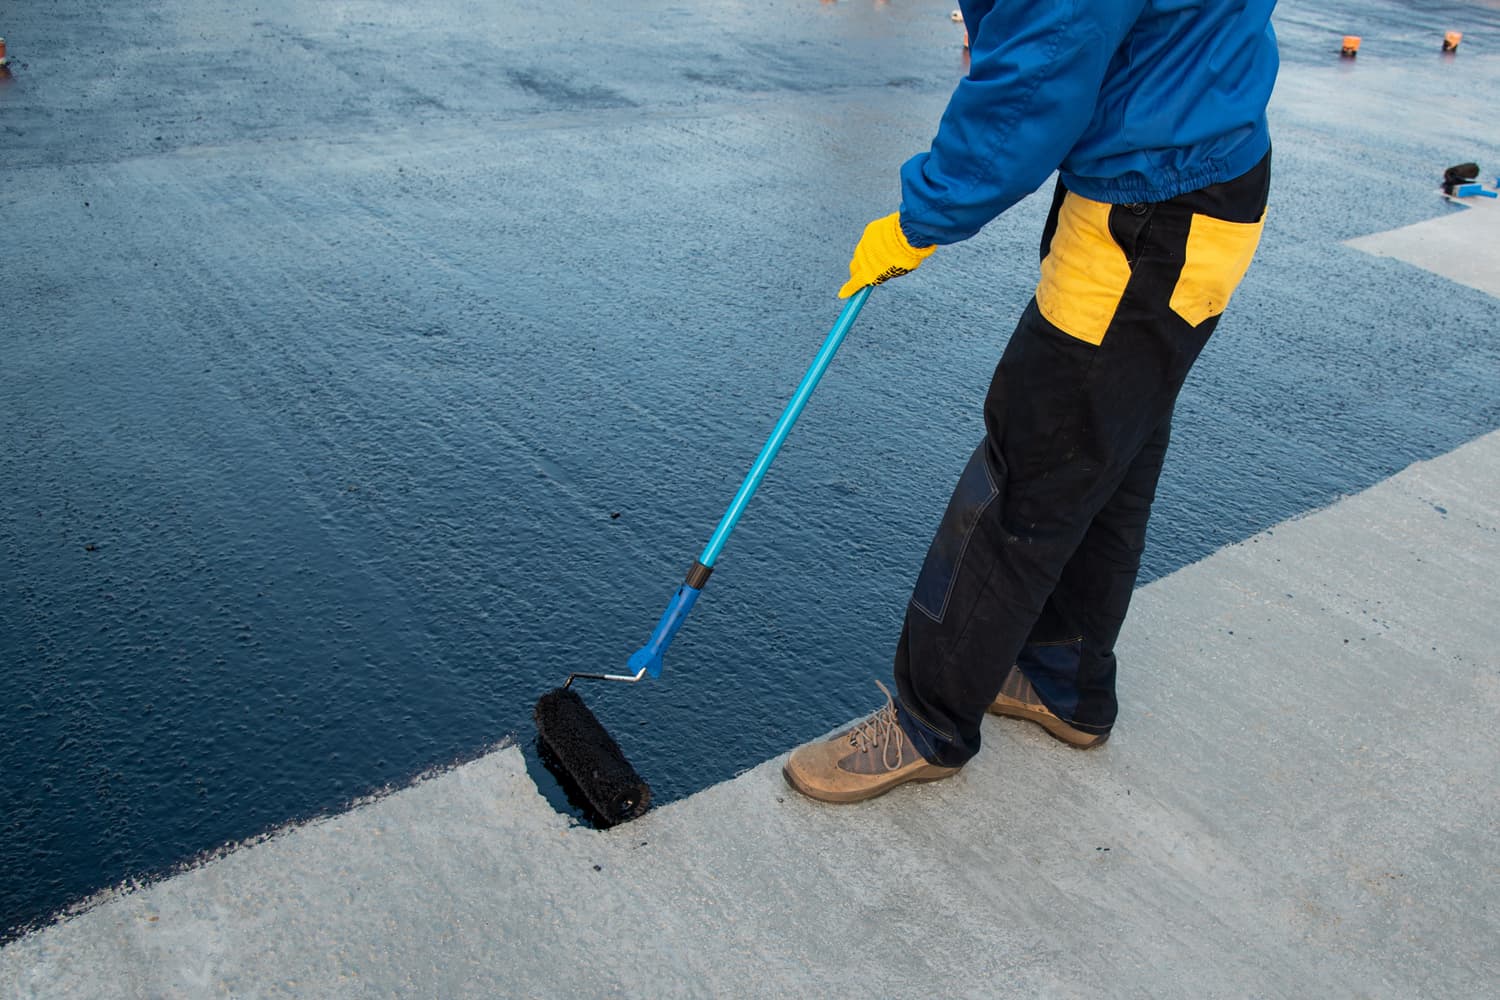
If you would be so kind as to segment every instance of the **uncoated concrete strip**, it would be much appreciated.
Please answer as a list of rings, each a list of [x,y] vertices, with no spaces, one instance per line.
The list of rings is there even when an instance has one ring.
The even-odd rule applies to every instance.
[[[1398,259],[1500,298],[1500,198],[1477,195],[1456,200],[1453,213],[1411,225],[1346,241],[1347,245],[1374,255]]]
[[[777,760],[607,833],[576,827],[542,801],[513,746],[355,810],[300,828],[104,904],[0,950],[0,995],[25,997],[530,996],[881,996],[1382,997],[1492,995],[1500,976],[1499,748],[1491,735],[1500,706],[1495,574],[1500,564],[1500,431],[1321,511],[1278,527],[1142,589],[1121,650],[1123,713],[1113,741],[1096,751],[1075,752],[1019,721],[989,719],[984,752],[955,778],[846,808],[817,805],[784,788]]]

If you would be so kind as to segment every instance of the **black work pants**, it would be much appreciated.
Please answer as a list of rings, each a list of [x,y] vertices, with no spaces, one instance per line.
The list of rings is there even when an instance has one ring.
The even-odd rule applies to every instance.
[[[1050,710],[1084,732],[1106,733],[1116,720],[1115,646],[1134,588],[1178,392],[1250,262],[1259,238],[1269,180],[1269,156],[1240,178],[1159,203],[1112,205],[1085,200],[1059,183],[1042,241],[1042,278],[999,362],[984,404],[985,435],[962,473],[913,589],[894,661],[903,724],[929,758],[950,766],[962,764],[980,749],[980,722],[1010,669],[1022,669]]]

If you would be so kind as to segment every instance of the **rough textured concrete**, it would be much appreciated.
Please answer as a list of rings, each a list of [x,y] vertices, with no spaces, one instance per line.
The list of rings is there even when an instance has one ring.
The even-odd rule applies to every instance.
[[[1369,253],[1405,261],[1491,295],[1500,297],[1500,199],[1481,196],[1471,196],[1456,201],[1454,212],[1450,215],[1347,241],[1347,245]],[[1494,178],[1488,178],[1487,190],[1494,191]]]
[[[356,810],[276,837],[171,880],[120,897],[0,950],[0,992],[7,996],[842,996],[1447,997],[1486,995],[1500,980],[1500,859],[1496,852],[1500,747],[1488,736],[1500,704],[1493,574],[1500,561],[1500,434],[1492,434],[1307,517],[1286,523],[1142,589],[1122,650],[1134,669],[1116,738],[1099,751],[1073,752],[1023,722],[989,720],[986,751],[954,779],[842,809],[808,802],[783,786],[777,760],[606,834],[571,826],[538,796],[517,749],[510,747]]]

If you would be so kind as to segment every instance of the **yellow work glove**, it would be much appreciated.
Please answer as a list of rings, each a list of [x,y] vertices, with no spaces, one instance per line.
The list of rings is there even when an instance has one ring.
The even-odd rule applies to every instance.
[[[849,265],[851,278],[839,291],[839,298],[846,298],[867,285],[876,285],[914,270],[935,250],[935,246],[916,248],[909,243],[900,226],[898,212],[872,222],[866,226]]]

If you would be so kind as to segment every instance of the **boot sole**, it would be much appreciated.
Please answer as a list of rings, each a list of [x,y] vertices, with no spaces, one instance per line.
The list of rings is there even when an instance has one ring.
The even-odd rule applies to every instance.
[[[813,788],[803,783],[787,765],[782,768],[784,778],[791,787],[806,796],[818,801],[842,804],[863,801],[880,796],[900,785],[908,783],[925,783],[941,780],[957,773],[961,768],[945,768],[930,764],[924,769],[886,784],[849,791],[830,791]]]
[[[989,714],[1020,719],[1038,724],[1051,736],[1075,748],[1088,749],[1102,745],[1108,738],[1108,734],[1091,734],[1075,729],[1048,712],[1029,708],[1020,703],[1002,704],[997,703],[990,706],[988,710]]]

